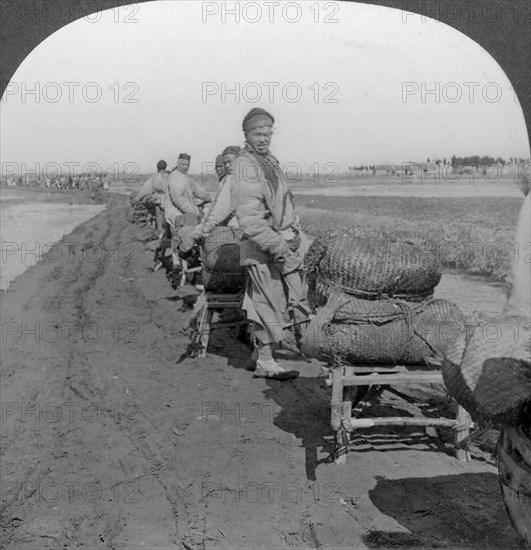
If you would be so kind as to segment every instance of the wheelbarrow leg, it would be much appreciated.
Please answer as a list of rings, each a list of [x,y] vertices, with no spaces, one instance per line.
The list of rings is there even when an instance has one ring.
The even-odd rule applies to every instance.
[[[203,358],[207,357],[207,351],[208,345],[211,329],[211,325],[214,311],[207,306],[206,309],[206,315],[202,324],[201,328],[199,346],[200,351],[199,352],[198,357]]]
[[[352,370],[350,367],[335,366],[332,370],[332,391],[331,414],[331,424],[335,433],[333,457],[336,464],[344,464],[347,460],[349,441],[349,434],[343,424],[349,422],[352,408],[352,387],[343,387],[343,375]]]
[[[455,435],[455,444],[458,444],[469,436],[471,419],[470,414],[462,407],[458,404],[457,417],[457,423]],[[462,448],[458,447],[456,450],[456,459],[463,461],[470,461],[471,459],[470,453],[468,444]]]

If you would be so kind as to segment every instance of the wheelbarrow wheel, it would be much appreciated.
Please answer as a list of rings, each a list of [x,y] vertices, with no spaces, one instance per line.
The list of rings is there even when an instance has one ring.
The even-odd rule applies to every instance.
[[[510,426],[502,428],[496,450],[500,485],[504,501],[504,504],[513,526],[528,547],[531,548],[531,439],[522,429]]]

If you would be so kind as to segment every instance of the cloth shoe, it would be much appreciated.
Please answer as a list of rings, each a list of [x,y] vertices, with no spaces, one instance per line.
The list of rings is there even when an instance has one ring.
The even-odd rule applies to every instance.
[[[267,371],[274,373],[278,373],[285,372],[285,369],[278,364],[275,359],[263,360],[257,358],[256,363],[257,369],[260,368]]]
[[[273,359],[268,360],[266,361],[258,359],[256,362],[256,368],[253,377],[256,378],[270,378],[282,381],[296,378],[299,374],[299,372],[295,370],[287,371],[282,367]]]

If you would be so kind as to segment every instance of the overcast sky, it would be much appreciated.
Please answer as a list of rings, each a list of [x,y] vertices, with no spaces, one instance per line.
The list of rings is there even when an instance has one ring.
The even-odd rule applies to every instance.
[[[168,0],[106,11],[68,25],[41,43],[20,66],[1,102],[1,163],[38,163],[96,162],[105,169],[135,162],[142,171],[151,171],[161,157],[173,166],[180,151],[192,154],[192,172],[200,172],[202,163],[210,162],[227,145],[242,143],[241,120],[249,109],[258,105],[270,111],[276,119],[272,150],[282,163],[297,162],[305,173],[335,162],[342,172],[352,165],[408,162],[455,155],[530,156],[523,113],[507,78],[495,61],[468,37],[443,24],[411,15],[406,20],[401,10],[360,4],[293,2],[291,9],[269,8],[263,3],[240,2],[240,22],[212,2],[175,2]],[[26,91],[39,87],[38,100]],[[221,94],[238,86],[240,94]],[[439,89],[438,96],[422,92]],[[226,7],[235,8],[236,2],[225,2]]]

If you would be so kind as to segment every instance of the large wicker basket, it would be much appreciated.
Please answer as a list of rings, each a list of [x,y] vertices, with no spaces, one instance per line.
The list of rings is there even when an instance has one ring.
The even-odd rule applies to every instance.
[[[518,415],[522,404],[531,402],[531,366],[530,319],[520,315],[508,314],[497,318],[481,320],[468,327],[467,337],[458,339],[447,352],[443,367],[443,378],[450,395],[469,412],[475,420],[486,421],[502,416],[511,421],[519,421]],[[531,417],[528,423],[531,427]]]
[[[504,426],[500,435],[500,440],[497,447],[499,479],[506,509],[514,527],[525,542],[523,548],[527,547],[531,548],[531,432],[525,430],[520,427]]]
[[[204,241],[201,247],[201,254],[203,265],[203,284],[206,290],[224,293],[236,293],[241,291],[245,285],[245,268],[240,265],[240,246],[241,232],[230,227],[222,226],[217,226]]]
[[[437,256],[426,242],[416,237],[398,237],[383,233],[361,234],[359,229],[353,232],[343,233],[331,231],[317,238],[312,244],[305,258],[305,264],[308,274],[309,295],[314,307],[322,306],[330,296],[338,291],[362,299],[377,300],[383,297],[393,297],[411,301],[422,301],[431,296],[441,277],[441,265]]]
[[[328,362],[407,364],[418,364],[428,358],[441,357],[446,351],[465,331],[465,317],[456,305],[444,300],[430,300],[417,304],[392,299],[375,301],[355,300],[361,307],[354,317],[348,310],[342,313],[342,307],[353,308],[354,301],[343,302],[333,297],[326,306],[320,309],[317,315],[310,324],[303,337],[303,350],[306,354]]]

